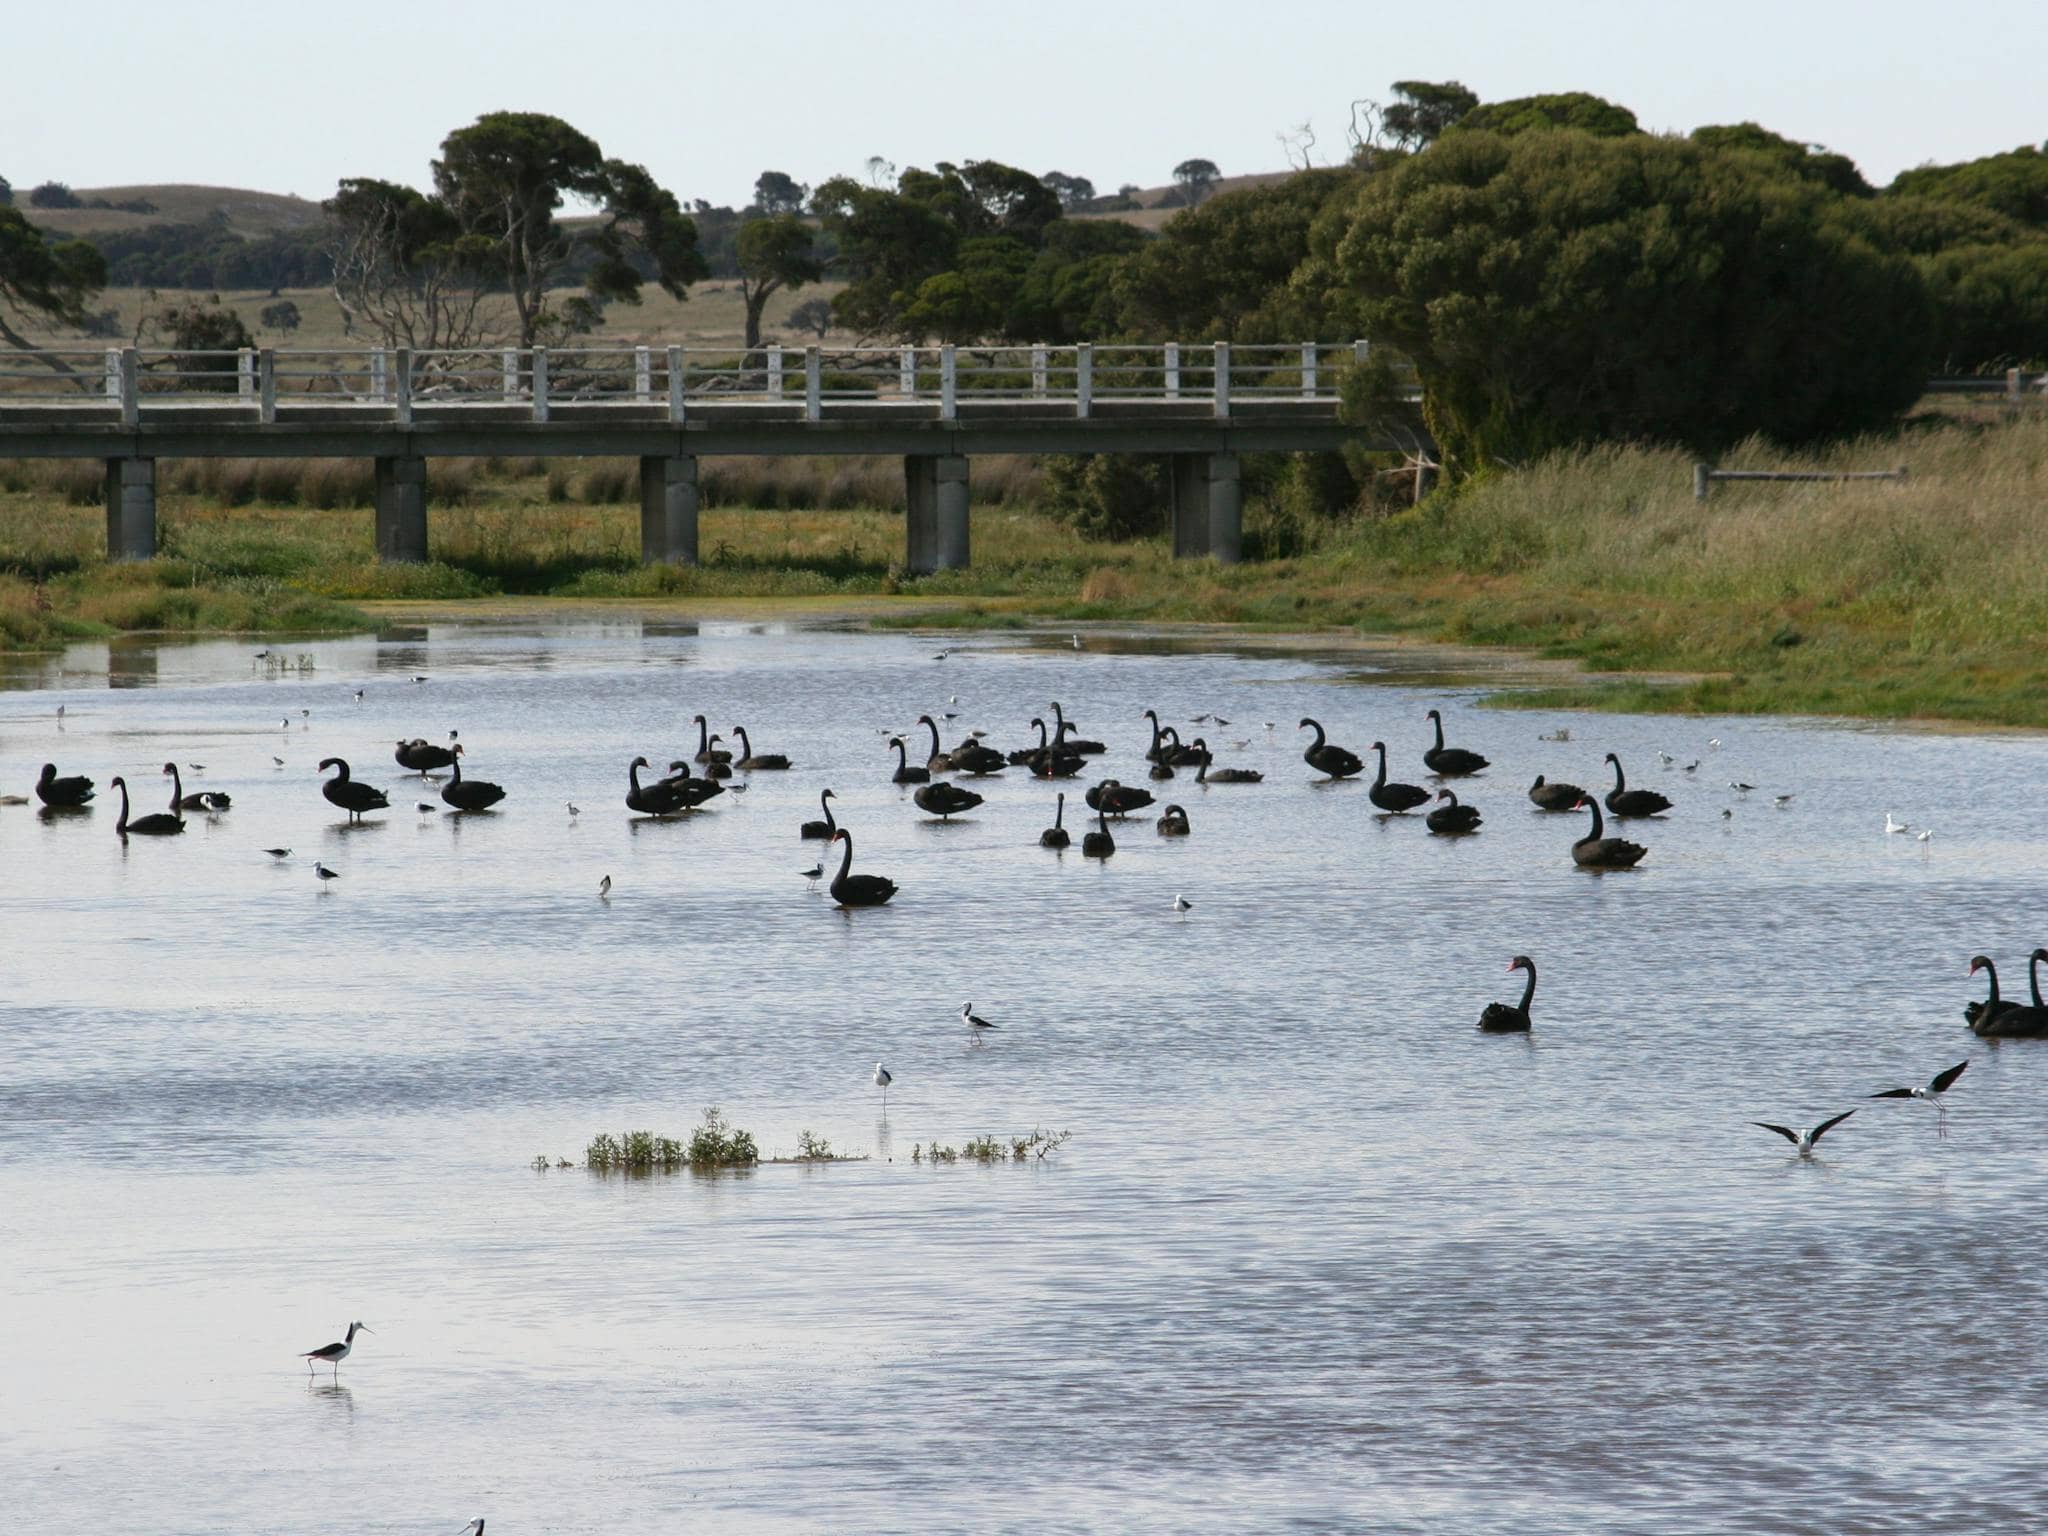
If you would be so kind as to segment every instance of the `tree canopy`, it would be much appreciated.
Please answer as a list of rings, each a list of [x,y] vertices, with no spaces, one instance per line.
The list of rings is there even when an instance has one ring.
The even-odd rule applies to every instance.
[[[1443,450],[1469,469],[1598,438],[1671,440],[1709,452],[1756,431],[1793,441],[1876,426],[1913,401],[1923,382],[1932,324],[1924,288],[1908,257],[1879,250],[1839,213],[1840,201],[1817,183],[1773,168],[1760,158],[1642,134],[1617,139],[1569,129],[1507,137],[1470,128],[1470,118],[1428,151],[1367,180],[1341,218],[1324,227],[1330,272],[1350,290],[1365,333],[1412,358],[1423,382],[1426,416]]]
[[[2037,229],[2048,230],[2048,154],[2031,145],[2008,152],[1948,166],[1925,166],[1900,173],[1888,189],[1892,194],[1976,205]]]
[[[10,206],[0,206],[0,341],[24,350],[31,345],[9,325],[9,312],[19,318],[81,326],[87,318],[86,304],[106,286],[105,261],[94,247],[77,239],[51,243],[22,213]]]
[[[813,230],[794,214],[786,213],[747,221],[740,228],[737,239],[737,252],[745,314],[744,346],[750,350],[760,345],[762,316],[768,299],[777,291],[797,289],[822,277],[822,266],[815,248]]]
[[[1381,124],[1395,147],[1412,151],[1426,147],[1480,104],[1478,96],[1458,81],[1434,82],[1412,80],[1395,82],[1391,88],[1395,99],[1381,111]]]
[[[1462,114],[1453,126],[1459,131],[1488,132],[1506,136],[1553,129],[1571,129],[1601,137],[1624,137],[1642,132],[1632,111],[1588,93],[1571,92],[1524,97],[1477,106]]]

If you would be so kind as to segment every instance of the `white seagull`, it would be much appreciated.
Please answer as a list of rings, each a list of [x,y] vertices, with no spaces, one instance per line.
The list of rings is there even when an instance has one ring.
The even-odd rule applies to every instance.
[[[1852,1109],[1825,1121],[1809,1130],[1797,1131],[1785,1126],[1766,1122],[1749,1122],[1757,1127],[1772,1131],[1792,1142],[1801,1158],[1811,1157],[1818,1141],[1832,1128],[1857,1112]]]
[[[309,1375],[313,1373],[314,1363],[329,1363],[334,1366],[337,1380],[339,1363],[352,1353],[352,1343],[357,1331],[368,1332],[372,1331],[359,1321],[350,1323],[345,1338],[341,1341],[328,1344],[313,1351],[305,1352],[301,1356],[309,1361]]]

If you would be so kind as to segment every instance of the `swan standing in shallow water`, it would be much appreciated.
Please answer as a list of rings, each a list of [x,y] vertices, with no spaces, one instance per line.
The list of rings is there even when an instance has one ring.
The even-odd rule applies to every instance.
[[[362,782],[351,780],[348,762],[337,757],[321,760],[317,770],[324,773],[330,769],[336,770],[336,777],[323,783],[322,793],[329,802],[347,811],[351,822],[358,822],[367,811],[388,808],[389,802],[384,792]]]

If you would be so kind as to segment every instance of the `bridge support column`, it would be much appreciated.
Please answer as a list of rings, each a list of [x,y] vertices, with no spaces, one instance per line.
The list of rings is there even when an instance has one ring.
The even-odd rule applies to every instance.
[[[651,455],[640,459],[642,564],[675,563],[695,566],[699,559],[699,491],[697,458],[690,455]]]
[[[908,509],[907,516],[906,567],[914,574],[927,574],[938,570],[967,568],[970,556],[969,525],[969,460],[963,455],[915,455],[905,457]]]
[[[1239,459],[1235,453],[1177,454],[1172,457],[1171,487],[1174,551],[1176,559],[1212,556],[1220,563],[1235,564],[1242,559],[1242,496]]]
[[[107,553],[110,561],[147,560],[156,555],[156,489],[155,460],[145,458],[115,458],[106,460]]]
[[[384,563],[424,563],[428,558],[425,459],[414,456],[380,457],[375,460],[375,542],[378,559]]]

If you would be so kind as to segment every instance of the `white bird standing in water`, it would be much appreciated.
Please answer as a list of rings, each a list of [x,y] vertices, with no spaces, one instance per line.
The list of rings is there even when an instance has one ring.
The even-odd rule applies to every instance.
[[[1174,911],[1183,914],[1190,910],[1193,904],[1182,895],[1176,894],[1174,901]]]
[[[328,1344],[313,1351],[305,1352],[301,1357],[309,1360],[309,1377],[313,1371],[315,1363],[329,1363],[334,1366],[337,1381],[339,1363],[352,1353],[353,1340],[358,1331],[367,1332],[373,1331],[358,1321],[350,1323],[343,1341]]]
[[[878,1062],[875,1068],[872,1081],[882,1090],[883,1102],[883,1111],[886,1115],[886,1102],[888,1089],[893,1080],[893,1076],[884,1065]]]
[[[316,860],[315,871],[316,877],[323,882],[330,881],[339,878],[338,873],[326,867],[323,863]]]
[[[960,1013],[962,1022],[977,1031],[994,1029],[999,1027],[973,1013],[971,1002],[962,1002]]]

